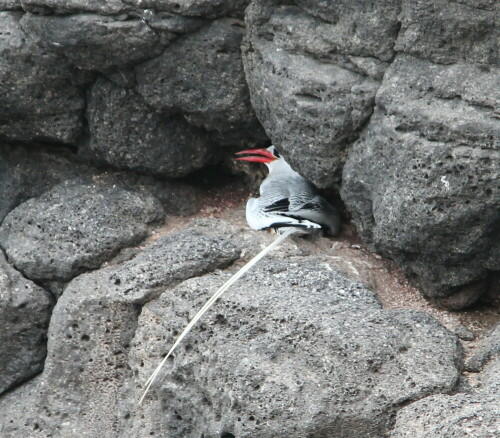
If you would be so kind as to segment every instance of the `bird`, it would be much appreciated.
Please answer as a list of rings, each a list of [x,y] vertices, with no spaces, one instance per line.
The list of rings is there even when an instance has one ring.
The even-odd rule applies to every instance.
[[[235,159],[241,161],[264,163],[268,167],[269,173],[259,187],[260,198],[250,197],[246,205],[246,219],[250,228],[256,230],[274,229],[279,236],[254,257],[219,288],[198,312],[183,330],[166,355],[146,382],[144,391],[138,403],[141,404],[167,361],[177,347],[200,319],[222,295],[232,285],[245,274],[273,249],[289,236],[295,233],[304,234],[312,234],[323,231],[333,236],[338,235],[340,228],[340,217],[338,211],[323,197],[319,193],[313,183],[294,171],[273,145],[267,148],[250,149],[238,152],[237,155],[246,155]]]
[[[279,232],[283,228],[295,227],[304,234],[320,229],[333,236],[338,235],[340,227],[340,217],[338,211],[323,197],[319,193],[315,185],[292,168],[279,153],[274,146],[260,149],[251,149],[238,152],[237,155],[249,155],[235,160],[242,161],[265,163],[270,172],[259,187],[260,198],[251,197],[246,203],[246,217],[248,225],[255,230],[260,230],[272,228]]]

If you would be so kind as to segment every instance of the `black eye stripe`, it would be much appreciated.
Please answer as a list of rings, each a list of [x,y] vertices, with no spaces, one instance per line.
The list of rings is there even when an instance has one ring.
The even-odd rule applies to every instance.
[[[274,150],[274,155],[277,157],[275,158],[280,158],[281,156],[277,150]]]

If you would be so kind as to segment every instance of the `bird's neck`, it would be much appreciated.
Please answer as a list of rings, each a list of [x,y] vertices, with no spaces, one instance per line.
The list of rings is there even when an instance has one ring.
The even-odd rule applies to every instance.
[[[294,174],[296,173],[287,162],[282,159],[280,159],[267,164],[267,166],[269,169],[269,176],[272,176],[280,174],[280,175],[285,174]]]

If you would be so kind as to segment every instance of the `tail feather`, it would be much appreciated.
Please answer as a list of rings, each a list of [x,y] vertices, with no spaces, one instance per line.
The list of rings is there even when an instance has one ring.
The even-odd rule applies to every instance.
[[[198,312],[181,333],[167,354],[146,382],[144,391],[138,403],[141,404],[164,365],[177,347],[199,320],[222,295],[225,291],[239,279],[255,265],[275,247],[290,235],[298,231],[297,229],[289,228],[286,232],[281,235],[254,257],[229,279],[205,304]]]

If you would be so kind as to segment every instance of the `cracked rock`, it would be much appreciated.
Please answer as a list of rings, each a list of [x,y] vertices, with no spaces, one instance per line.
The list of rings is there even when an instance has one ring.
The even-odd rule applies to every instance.
[[[240,144],[245,140],[261,140],[266,138],[251,106],[242,64],[240,46],[244,30],[241,21],[233,19],[219,19],[191,34],[180,38],[173,43],[157,58],[144,63],[137,68],[138,91],[152,107],[162,111],[181,111],[191,124],[214,132],[217,143],[226,144]]]
[[[127,382],[133,377],[127,360],[142,304],[183,280],[228,265],[239,256],[239,249],[230,241],[219,236],[213,236],[193,229],[162,237],[148,246],[135,257],[126,262],[81,275],[70,283],[54,309],[49,332],[48,352],[43,375],[0,400],[1,423],[0,428],[3,437],[30,436],[34,429],[43,436],[63,437],[74,436],[89,438],[98,436],[115,437],[129,435],[127,431],[117,431],[117,427],[122,420],[120,406],[125,403]]]
[[[368,11],[363,3],[339,2],[299,1],[296,6],[276,1],[253,1],[246,12],[247,34],[242,53],[253,106],[268,135],[291,165],[321,188],[329,187],[339,181],[348,145],[354,141],[372,114],[375,94],[388,63],[394,55],[392,47],[398,32],[398,1],[378,2]]]
[[[474,303],[488,289],[491,272],[500,269],[500,237],[498,223],[500,163],[500,125],[493,109],[500,105],[500,75],[497,67],[484,68],[463,63],[446,66],[402,54],[392,64],[377,95],[377,108],[366,130],[350,152],[343,173],[342,196],[364,241],[380,253],[395,260],[417,281],[426,296],[451,309],[461,309]]]

